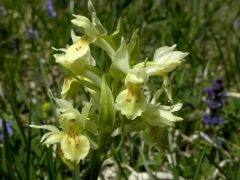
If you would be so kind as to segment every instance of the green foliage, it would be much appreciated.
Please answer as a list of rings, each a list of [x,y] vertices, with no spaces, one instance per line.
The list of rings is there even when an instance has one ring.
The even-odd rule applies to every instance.
[[[101,90],[100,101],[99,117],[98,122],[98,126],[100,133],[110,133],[113,129],[113,127],[115,123],[115,112],[116,112],[115,108],[114,99],[112,93],[112,92],[109,87],[106,80],[106,76],[103,77],[103,78]]]

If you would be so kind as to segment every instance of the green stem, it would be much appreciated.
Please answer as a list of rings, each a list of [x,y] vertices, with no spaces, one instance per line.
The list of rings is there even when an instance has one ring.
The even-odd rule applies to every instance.
[[[104,160],[103,156],[104,150],[104,148],[106,144],[106,140],[108,136],[108,134],[104,133],[100,135],[99,140],[99,145],[98,149],[93,152],[91,156],[90,163],[90,168],[87,173],[84,179],[87,180],[96,180],[98,178],[100,171],[101,166]]]
[[[87,70],[85,73],[85,76],[91,80],[99,87],[101,87],[102,81],[101,77],[98,76],[98,75],[91,71]]]
[[[175,154],[174,152],[173,141],[173,137],[172,133],[173,129],[169,129],[171,130],[168,132],[168,137],[169,151],[171,159],[172,165],[172,170],[174,178],[174,180],[178,180],[179,179],[179,175],[177,167]]]
[[[73,170],[72,175],[72,179],[75,180],[80,180],[80,168],[78,164],[77,167]]]
[[[101,166],[103,162],[100,157],[101,156],[99,152],[95,152],[91,158],[91,165],[90,174],[90,178],[86,178],[92,180],[96,180],[98,178],[100,171]]]
[[[27,161],[26,174],[26,178],[27,180],[31,179],[30,176],[30,171],[31,165],[30,167],[31,152],[31,141],[32,143],[31,138],[31,129],[32,128],[28,127],[28,136],[27,151]],[[29,124],[31,124],[32,120],[32,116],[31,118],[32,114],[32,105],[30,105],[31,107],[30,106],[29,117]]]
[[[113,58],[115,51],[114,53],[114,48],[105,40],[103,38],[99,38],[93,43],[95,44],[101,48],[105,50],[111,59]]]

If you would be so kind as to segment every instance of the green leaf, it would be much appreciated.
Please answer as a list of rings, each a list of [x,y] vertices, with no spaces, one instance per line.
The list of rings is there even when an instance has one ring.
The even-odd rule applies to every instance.
[[[100,133],[105,132],[111,132],[112,129],[114,125],[115,119],[115,108],[114,99],[111,91],[107,83],[105,75],[103,77],[101,90],[100,101],[100,106],[98,123],[98,127],[100,131]]]
[[[94,7],[91,1],[92,0],[88,0],[88,9],[91,14],[94,12],[96,12]]]
[[[110,35],[112,36],[110,36],[113,41],[116,45],[118,47],[119,47],[121,43],[121,39],[123,35],[123,31],[122,22],[121,18],[119,18],[118,23],[116,27],[116,30]]]
[[[73,73],[69,71],[69,74],[74,78],[81,84],[95,91],[99,91],[100,87],[99,89],[96,85],[89,81],[82,78],[83,77],[78,76]]]
[[[92,20],[93,24],[97,30],[101,35],[103,35],[107,34],[107,30],[106,30],[97,16],[95,12],[93,12],[92,15]]]
[[[107,34],[107,31],[103,26],[96,14],[95,8],[94,7],[91,1],[92,0],[89,0],[88,3],[88,9],[92,16],[92,20],[93,24],[98,31],[99,33],[103,35],[103,34]]]
[[[115,65],[111,65],[110,68],[109,73],[110,71],[111,76],[115,78],[120,80],[125,78],[125,74],[114,66]]]
[[[113,57],[113,64],[116,68],[125,73],[127,73],[129,69],[129,56],[125,40],[124,39],[123,37],[121,40],[121,46],[118,48]]]
[[[90,71],[94,73],[100,77],[102,77],[103,76],[103,72],[98,68],[95,66],[90,65],[86,65],[86,67],[85,68]]]
[[[193,180],[194,179],[195,180],[199,179],[199,176],[198,178],[200,171],[201,165],[205,155],[206,151],[206,146],[204,146],[204,148],[200,156],[199,157],[196,171],[195,172]]]
[[[138,61],[140,53],[139,42],[138,30],[139,32],[138,28],[137,30],[135,30],[133,34],[132,35],[132,36],[128,45],[128,51],[130,58],[129,57],[130,61],[130,65],[135,65]]]

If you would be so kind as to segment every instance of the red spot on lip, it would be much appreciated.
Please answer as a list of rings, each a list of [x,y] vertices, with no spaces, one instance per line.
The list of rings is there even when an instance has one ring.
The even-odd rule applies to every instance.
[[[75,147],[77,149],[81,148],[80,147],[80,144],[76,144]]]
[[[81,46],[77,47],[76,46],[75,50],[78,51],[81,49]]]
[[[128,102],[131,102],[131,99],[127,99]]]

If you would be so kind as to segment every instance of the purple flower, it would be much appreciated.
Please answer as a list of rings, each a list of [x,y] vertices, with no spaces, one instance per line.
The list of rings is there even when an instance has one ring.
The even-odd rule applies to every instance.
[[[7,120],[6,122],[6,127],[8,135],[11,136],[13,135],[13,129],[11,125]],[[0,121],[0,141],[2,141],[4,137],[3,130],[3,122],[1,118]]]
[[[54,9],[52,0],[48,0],[46,11],[47,15],[52,18],[52,17],[56,17],[57,15],[57,13]]]
[[[222,79],[216,79],[218,80],[214,80],[213,83],[214,87],[213,85],[213,91],[216,93],[222,92],[224,87],[224,83]]]
[[[223,120],[224,122],[224,117],[225,116],[221,115],[215,117],[210,114],[206,113],[205,112],[203,119],[203,123],[206,125],[219,125]]]
[[[224,90],[224,83],[223,79],[218,79],[213,81],[213,87],[209,87],[205,89],[206,95],[206,102],[208,107],[210,111],[209,113],[205,113],[205,114],[203,117],[203,123],[206,125],[217,125],[221,123],[224,120],[224,116],[219,114],[223,106],[223,102],[227,97],[227,93],[223,92]]]
[[[40,37],[39,31],[33,28],[28,28],[26,31],[26,37],[29,39],[33,39],[38,40]]]
[[[222,79],[218,79],[213,81],[213,87],[209,87],[205,89],[206,95],[206,101],[210,109],[215,109],[213,110],[220,109],[222,106],[223,101],[227,96],[227,95],[224,91],[223,93],[224,87],[224,83]]]
[[[210,124],[210,120],[211,120],[210,114],[205,113],[203,117],[203,123],[207,125]]]
[[[222,106],[222,104],[221,100],[219,100],[207,99],[206,101],[208,106],[210,109],[218,111]]]
[[[224,121],[224,116],[222,115],[217,116],[219,117],[213,117],[211,122],[213,126],[214,125],[218,125],[222,122]]]
[[[214,96],[214,92],[213,89],[208,87],[208,88],[205,89],[205,93],[206,92],[208,96]]]

